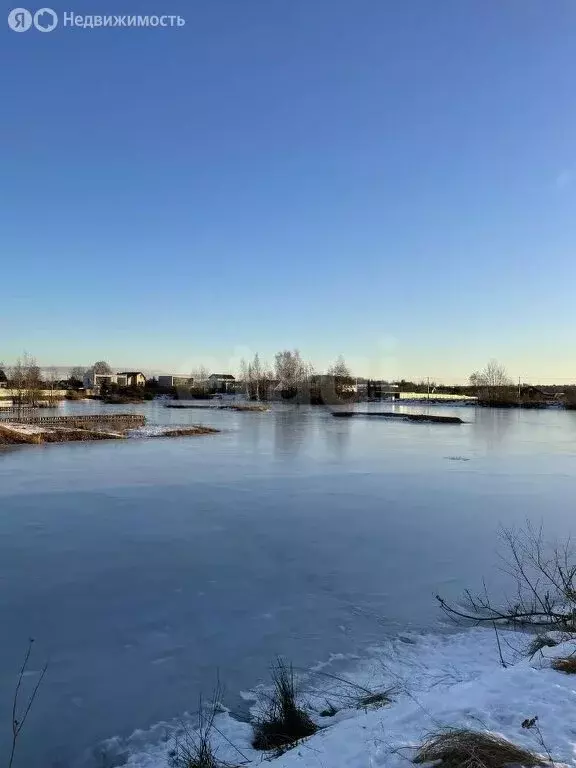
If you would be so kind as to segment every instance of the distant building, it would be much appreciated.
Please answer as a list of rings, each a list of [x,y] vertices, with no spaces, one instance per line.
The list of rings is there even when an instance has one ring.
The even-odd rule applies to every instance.
[[[4,371],[0,369],[0,388],[6,388],[8,383],[8,380],[6,375]]]
[[[115,374],[111,373],[94,373],[91,369],[85,373],[83,384],[85,388],[93,391],[99,393],[103,385],[116,385],[122,387],[127,387],[144,386],[147,380],[141,372],[123,372]]]
[[[145,386],[146,382],[146,378],[142,372],[134,371],[125,371],[117,374],[118,382],[120,386],[134,387]],[[125,377],[126,384],[121,384],[120,379]]]
[[[400,399],[400,392],[397,384],[392,384],[386,381],[371,379],[358,379],[356,386],[358,397],[362,400]]]
[[[235,392],[236,386],[236,381],[234,376],[229,374],[211,374],[208,379],[207,383],[209,392],[218,393],[224,393]]]
[[[181,375],[159,375],[157,379],[159,386],[165,388],[192,387],[194,381],[193,378]]]
[[[115,374],[105,374],[95,373],[91,370],[85,372],[83,381],[84,387],[97,393],[99,393],[103,384],[117,384],[117,378]]]

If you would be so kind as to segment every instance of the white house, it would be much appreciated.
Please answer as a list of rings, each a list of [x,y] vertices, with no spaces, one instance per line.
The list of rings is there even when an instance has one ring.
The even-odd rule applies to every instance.
[[[146,382],[146,378],[142,372],[136,371],[125,371],[117,374],[117,379],[121,379],[126,381],[126,384],[121,383],[120,380],[117,382],[120,386],[137,387],[141,386],[145,386]]]
[[[141,372],[122,372],[114,374],[112,373],[94,373],[91,369],[85,373],[83,383],[85,388],[99,393],[103,384],[114,384],[121,387],[144,386],[147,380]]]

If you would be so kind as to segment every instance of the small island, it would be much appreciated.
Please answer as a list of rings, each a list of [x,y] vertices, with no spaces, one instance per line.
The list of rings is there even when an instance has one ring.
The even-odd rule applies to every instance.
[[[11,421],[0,422],[0,445],[16,445],[113,440],[167,438],[184,437],[217,434],[220,430],[204,425],[169,426],[146,427],[146,421],[144,416],[133,414],[122,414],[114,415],[105,414],[92,416],[63,416],[15,418]]]

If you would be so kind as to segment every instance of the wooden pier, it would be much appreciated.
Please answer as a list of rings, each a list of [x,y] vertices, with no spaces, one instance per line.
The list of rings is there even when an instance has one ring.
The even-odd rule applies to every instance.
[[[87,429],[95,429],[99,427],[107,427],[113,431],[137,428],[145,425],[146,421],[145,416],[138,414],[109,414],[77,415],[57,416],[53,415],[47,416],[39,416],[33,415],[28,412],[18,413],[18,409],[3,409],[0,413],[0,423],[6,423],[52,427]]]

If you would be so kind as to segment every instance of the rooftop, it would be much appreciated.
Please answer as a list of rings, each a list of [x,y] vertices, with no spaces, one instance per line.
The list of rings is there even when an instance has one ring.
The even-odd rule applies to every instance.
[[[118,375],[135,376],[140,375],[144,376],[144,374],[140,371],[122,371],[117,374]]]

